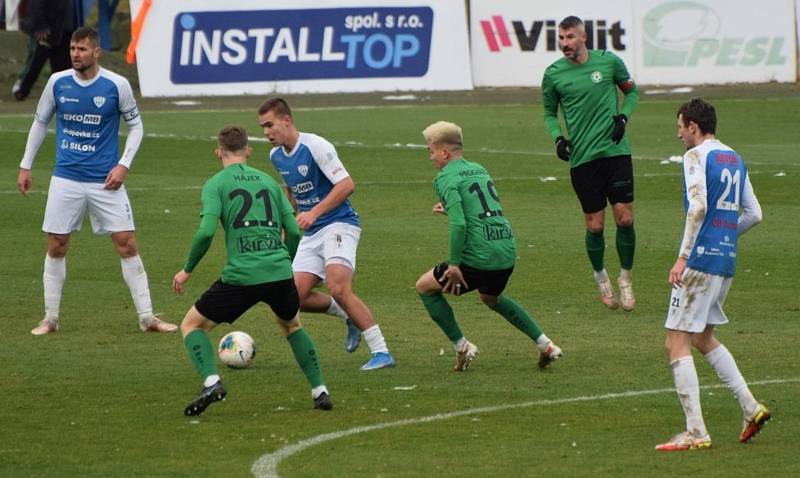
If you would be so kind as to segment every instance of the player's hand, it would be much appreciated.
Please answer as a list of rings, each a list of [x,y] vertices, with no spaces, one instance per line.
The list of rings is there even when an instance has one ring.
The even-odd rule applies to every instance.
[[[442,202],[437,202],[432,208],[432,214],[441,214],[446,215],[446,212]]]
[[[616,144],[620,143],[624,135],[627,121],[627,118],[624,114],[620,114],[613,117],[614,127],[611,136],[611,140]]]
[[[18,188],[21,193],[25,196],[27,196],[32,187],[32,177],[31,170],[22,168],[20,168],[17,183]]]
[[[179,295],[184,292],[184,284],[191,278],[191,273],[184,271],[186,270],[180,270],[174,277],[172,286],[175,293]]]
[[[673,288],[679,288],[683,286],[683,277],[687,263],[687,260],[679,256],[669,273],[669,277],[668,279]]]
[[[315,223],[318,218],[316,214],[311,211],[305,211],[297,214],[296,219],[297,224],[300,229],[305,230],[311,227]]]
[[[570,161],[571,148],[572,146],[570,141],[562,136],[559,136],[556,140],[556,150],[558,158],[564,161]]]
[[[464,279],[463,275],[458,265],[449,265],[447,270],[444,273],[441,280],[443,281],[443,291],[446,293],[450,293],[454,295],[461,295],[462,290],[466,290],[468,286]]]
[[[123,184],[126,179],[128,172],[128,168],[120,164],[118,164],[109,172],[105,181],[105,185],[104,189],[109,190],[118,190]]]

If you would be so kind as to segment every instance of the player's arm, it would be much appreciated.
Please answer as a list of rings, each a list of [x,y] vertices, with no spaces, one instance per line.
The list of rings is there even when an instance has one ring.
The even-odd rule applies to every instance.
[[[762,212],[760,204],[755,194],[748,173],[745,177],[745,181],[740,202],[741,213],[738,218],[737,233],[739,235],[743,234],[762,221]]]
[[[105,189],[110,190],[116,190],[120,188],[126,179],[135,156],[141,144],[144,133],[142,120],[130,85],[127,81],[118,84],[119,100],[119,112],[129,128],[122,155],[118,163],[108,174],[105,183]]]
[[[25,196],[32,189],[32,175],[31,170],[36,156],[47,135],[47,127],[55,112],[55,103],[53,91],[53,78],[51,76],[40,98],[32,125],[27,139],[25,151],[19,167],[20,169],[17,183],[19,191]]]
[[[295,218],[293,206],[285,195],[279,195],[278,202],[278,211],[281,218],[281,222],[283,229],[283,240],[288,250],[291,259],[294,260],[300,239],[301,233]],[[291,196],[290,191],[288,196]]]
[[[355,191],[355,184],[339,158],[334,146],[320,137],[318,142],[309,145],[315,162],[325,176],[334,186],[325,198],[309,210],[298,214],[297,219],[298,226],[304,230],[312,226],[318,218],[343,203]]]
[[[463,277],[460,267],[464,247],[466,239],[466,221],[460,195],[454,189],[444,190],[442,197],[442,202],[445,206],[445,212],[448,218],[449,235],[448,242],[448,268],[443,275],[443,292],[452,293],[458,296],[463,288],[464,291],[468,286]]]
[[[189,253],[182,270],[175,275],[173,282],[173,289],[178,294],[183,293],[183,286],[189,279],[192,272],[211,246],[219,217],[209,214],[204,214],[201,218],[200,224],[191,244]]]
[[[560,98],[550,76],[546,70],[543,78],[541,91],[545,125],[551,137],[554,141],[563,136],[558,117],[558,110]]]
[[[621,114],[625,115],[626,121],[629,120],[640,98],[638,86],[630,75],[623,61],[615,55],[614,72],[614,81],[620,91],[624,94],[624,98],[621,110]]]
[[[683,285],[682,278],[686,265],[697,240],[698,235],[705,218],[707,210],[707,192],[705,170],[705,157],[694,149],[687,152],[684,156],[683,165],[688,206],[683,237],[676,262],[670,272],[669,281],[675,288]]]

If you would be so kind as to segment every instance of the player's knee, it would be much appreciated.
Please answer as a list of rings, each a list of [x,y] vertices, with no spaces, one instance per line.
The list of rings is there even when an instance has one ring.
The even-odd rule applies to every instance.
[[[590,233],[595,234],[602,234],[604,231],[604,227],[602,223],[603,222],[587,222],[586,227],[586,228]]]
[[[618,216],[616,219],[616,223],[618,226],[625,227],[629,227],[633,225],[633,219],[632,214],[625,214]]]
[[[350,295],[352,295],[352,291],[351,287],[349,283],[329,283],[328,286],[331,295],[337,302],[341,304],[345,302]]]

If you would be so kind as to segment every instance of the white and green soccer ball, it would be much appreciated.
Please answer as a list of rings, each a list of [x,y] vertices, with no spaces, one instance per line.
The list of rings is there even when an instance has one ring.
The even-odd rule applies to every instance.
[[[246,368],[251,364],[256,352],[255,344],[251,336],[244,332],[238,331],[233,331],[222,337],[219,343],[218,350],[218,354],[220,362],[231,368]]]

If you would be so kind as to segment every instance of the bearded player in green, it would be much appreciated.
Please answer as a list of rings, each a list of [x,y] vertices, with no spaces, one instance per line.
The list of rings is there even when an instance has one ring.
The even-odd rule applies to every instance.
[[[454,317],[453,311],[442,293],[449,293],[457,296],[478,289],[482,302],[532,339],[540,352],[538,367],[543,368],[562,355],[562,350],[546,336],[525,309],[502,293],[513,271],[516,259],[516,245],[510,223],[504,215],[493,180],[484,167],[477,163],[467,161],[462,157],[463,137],[461,128],[453,123],[441,121],[427,127],[423,132],[434,167],[439,170],[433,184],[440,201],[433,207],[433,212],[447,214],[449,226],[449,256],[447,261],[441,263],[421,276],[416,283],[416,289],[428,313],[452,343],[457,355],[454,371],[466,371],[479,353],[478,348],[466,339]]]
[[[586,34],[583,23],[578,17],[568,16],[559,25],[559,46],[564,56],[545,69],[542,85],[542,96],[545,124],[556,145],[557,157],[570,163],[571,182],[584,211],[586,228],[585,243],[602,301],[610,309],[621,307],[627,311],[633,310],[635,302],[632,286],[632,271],[635,247],[635,233],[633,225],[633,176],[630,147],[625,132],[625,127],[639,98],[638,89],[621,59],[609,51],[589,50],[586,46]],[[620,300],[615,297],[609,276],[604,266],[605,241],[603,231],[607,201],[611,203],[616,224],[616,243],[621,269],[618,281]],[[563,136],[557,115],[559,106],[562,110],[569,138]],[[618,106],[617,88],[625,95],[620,112]]]
[[[203,390],[184,410],[186,416],[200,415],[211,403],[224,399],[227,392],[221,381],[214,356],[214,350],[206,333],[222,322],[231,323],[258,302],[264,302],[272,309],[298,363],[310,384],[315,409],[332,410],[332,401],[324,382],[315,345],[298,320],[299,300],[293,277],[291,261],[297,249],[300,235],[291,206],[279,185],[267,174],[245,164],[251,152],[245,130],[239,126],[227,125],[218,133],[216,154],[224,169],[207,181],[202,190],[201,222],[183,269],[174,276],[173,285],[174,292],[181,294],[192,272],[210,246],[219,220],[225,229],[227,260],[220,278],[207,290],[187,313],[181,325],[184,343],[190,359],[203,380]]]

